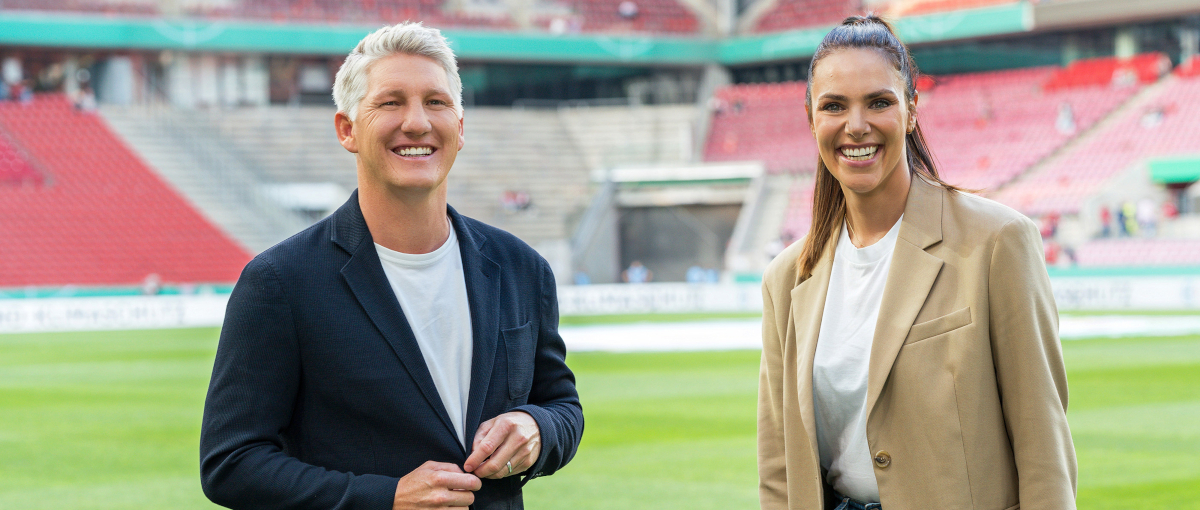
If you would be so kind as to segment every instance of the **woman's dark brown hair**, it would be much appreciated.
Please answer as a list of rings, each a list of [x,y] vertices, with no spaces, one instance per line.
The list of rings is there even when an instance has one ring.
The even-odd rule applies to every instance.
[[[806,99],[811,124],[813,70],[820,60],[837,50],[855,48],[875,49],[888,58],[899,72],[905,83],[905,98],[911,106],[916,93],[915,85],[919,72],[906,46],[899,40],[890,24],[873,14],[862,16],[851,16],[829,32],[818,46],[810,63]],[[801,276],[808,277],[820,259],[835,229],[845,220],[846,202],[840,185],[818,155],[812,215],[812,226],[806,237],[803,251],[798,261]],[[910,173],[952,191],[963,191],[957,187],[943,181],[938,175],[933,158],[918,123],[914,123],[913,129],[906,136],[907,161]]]

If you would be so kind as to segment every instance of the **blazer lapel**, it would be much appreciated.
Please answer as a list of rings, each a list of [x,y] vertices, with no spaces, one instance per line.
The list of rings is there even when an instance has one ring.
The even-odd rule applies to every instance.
[[[340,272],[353,293],[374,324],[389,344],[423,394],[430,408],[434,410],[453,438],[457,435],[437,390],[415,337],[384,272],[375,247],[362,215],[355,191],[348,202],[335,213],[338,217],[332,240],[352,255]]]
[[[472,364],[468,405],[464,423],[468,453],[475,433],[482,421],[482,415],[496,360],[497,343],[500,336],[499,328],[501,272],[499,265],[487,257],[482,250],[488,239],[481,233],[470,228],[462,216],[453,209],[448,207],[449,214],[459,239],[471,318],[473,341]]]
[[[797,359],[797,379],[799,411],[809,443],[812,465],[820,466],[816,431],[812,385],[814,360],[832,268],[832,263],[840,228],[835,228],[830,241],[826,246],[825,253],[814,268],[811,276],[797,284],[791,291],[791,313],[793,318],[795,341],[792,345],[794,351],[790,352],[785,348],[784,359]]]
[[[941,227],[943,190],[926,183],[919,177],[913,177],[899,234],[884,290],[879,318],[875,330],[870,357],[866,408],[869,416],[875,405],[906,337],[943,265],[943,261],[924,250],[941,241]]]

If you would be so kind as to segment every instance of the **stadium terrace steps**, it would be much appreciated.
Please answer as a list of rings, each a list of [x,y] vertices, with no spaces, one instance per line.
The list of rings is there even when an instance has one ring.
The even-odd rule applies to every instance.
[[[1113,114],[1111,119],[1052,160],[1033,169],[1020,179],[996,194],[995,198],[1033,216],[1051,213],[1068,214],[1078,213],[1088,198],[1101,191],[1105,184],[1122,171],[1144,163],[1147,158],[1194,152],[1200,137],[1200,127],[1194,120],[1200,116],[1200,80],[1170,77],[1146,89]]]
[[[218,128],[208,121],[216,113],[158,107],[103,107],[102,112],[109,122],[161,176],[173,185],[214,223],[221,226],[252,253],[258,253],[308,226],[308,220],[266,198],[261,187],[267,182],[257,167],[223,138]]]
[[[463,213],[510,231],[532,245],[569,238],[568,219],[587,206],[589,172],[555,111],[526,111],[503,108],[471,108],[466,113],[464,149],[458,154],[449,182],[448,197],[450,204]],[[177,110],[153,115],[166,115],[236,161],[244,188],[260,189],[265,185],[308,183],[335,183],[347,192],[357,187],[355,157],[338,144],[333,127],[333,109],[324,107],[267,107],[242,109],[198,111]],[[134,108],[104,110],[135,145],[198,204],[256,250],[261,250],[302,228],[303,224],[281,227],[263,218],[265,213],[248,209],[248,203],[230,200],[223,186],[189,156],[173,148],[177,142],[143,120],[150,113]],[[506,191],[516,200],[505,203]],[[343,197],[329,207],[340,206]]]
[[[589,170],[557,113],[552,110],[527,110],[483,107],[468,109],[465,116],[465,143],[457,158],[449,180],[448,201],[460,212],[508,231],[540,250],[548,243],[565,243],[572,233],[573,223],[587,206],[590,195]]]
[[[792,191],[796,186],[797,181],[806,181],[811,189],[811,179],[786,174],[782,175],[765,175],[766,182],[763,194],[760,198],[758,218],[761,219],[754,225],[750,240],[746,244],[747,250],[746,254],[762,261],[762,265],[757,267],[764,267],[775,255],[773,247],[777,241],[790,241],[790,238],[781,239],[781,233],[788,218],[788,209],[790,205]]]
[[[334,182],[349,191],[357,187],[355,157],[341,146],[337,139],[334,124],[335,109],[331,107],[267,107],[197,112],[193,114],[245,159],[261,176],[264,181],[276,183],[291,182]]]
[[[159,178],[96,115],[75,110],[62,94],[37,95],[31,104],[0,103],[0,124],[36,163],[53,177],[53,182],[40,186],[0,186],[0,261],[0,287],[63,285],[136,285],[153,273],[169,283],[234,282],[250,255],[210,223]]]
[[[698,113],[694,104],[627,107],[591,107],[563,108],[558,110],[563,125],[590,168],[599,170],[621,166],[660,165],[675,165],[691,163]]]

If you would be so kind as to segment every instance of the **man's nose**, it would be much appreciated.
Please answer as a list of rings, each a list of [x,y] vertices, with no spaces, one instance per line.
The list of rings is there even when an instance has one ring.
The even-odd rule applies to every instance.
[[[402,131],[407,134],[417,136],[424,135],[433,129],[426,111],[422,102],[414,102],[406,106],[403,111],[403,120],[401,126]]]

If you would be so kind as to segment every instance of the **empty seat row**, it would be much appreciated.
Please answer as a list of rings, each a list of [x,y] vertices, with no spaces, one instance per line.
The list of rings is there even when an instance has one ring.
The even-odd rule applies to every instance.
[[[135,285],[154,273],[167,283],[234,282],[250,255],[225,234],[213,226],[128,149],[97,115],[75,110],[67,98],[59,94],[37,95],[31,104],[0,103],[0,127],[24,153],[29,167],[40,169],[53,178],[33,185],[0,185],[0,259],[0,287],[75,285]]]

